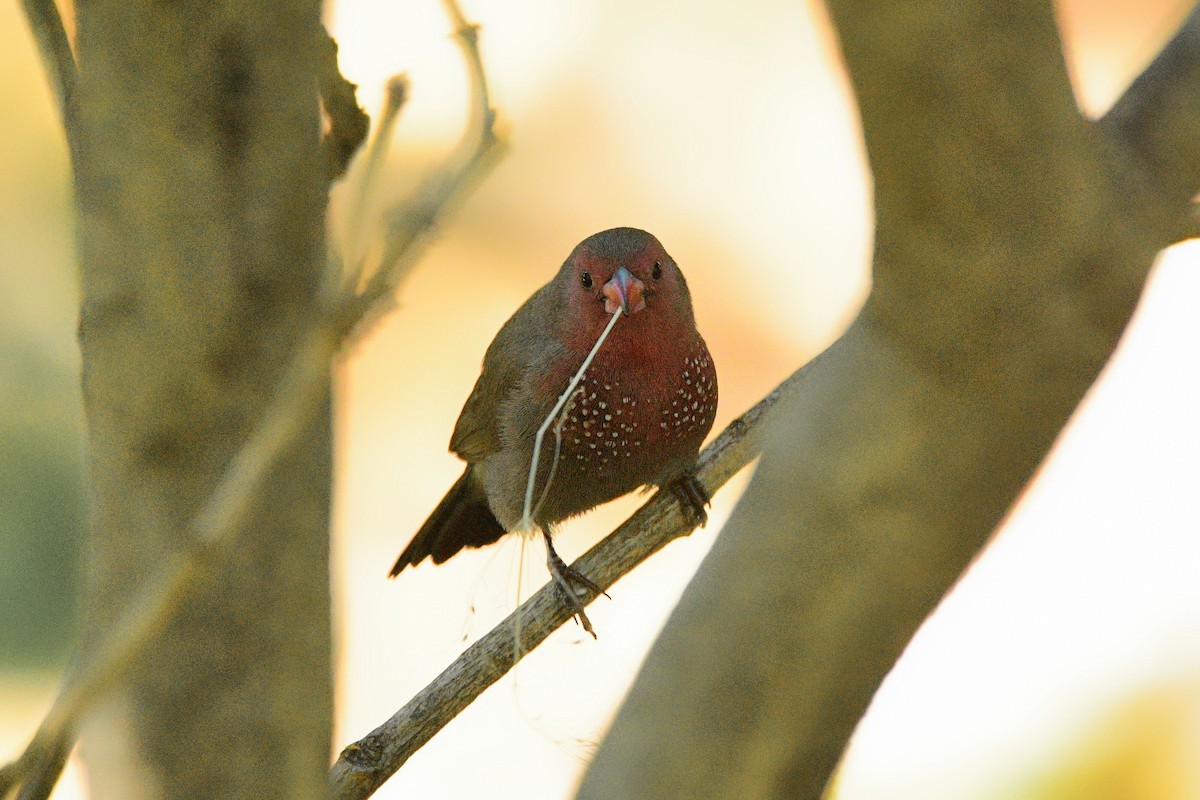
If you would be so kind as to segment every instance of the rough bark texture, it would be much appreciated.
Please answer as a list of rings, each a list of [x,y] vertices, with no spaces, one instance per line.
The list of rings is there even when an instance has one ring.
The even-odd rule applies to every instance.
[[[1122,133],[1142,130],[1131,118],[1109,131],[1080,117],[1070,90],[1050,3],[1034,1],[966,3],[829,0],[857,98],[874,181],[877,226],[873,291],[860,318],[776,415],[776,427],[753,482],[658,640],[579,791],[580,798],[818,798],[875,691],[916,629],[986,542],[1108,359],[1136,304],[1156,250],[1167,243],[1199,181],[1171,170],[1183,158],[1167,141],[1196,163],[1191,120],[1151,99],[1138,111],[1179,123],[1173,132],[1154,127],[1155,141],[1136,158]]]
[[[274,3],[156,3],[92,0],[78,7],[80,129],[76,168],[83,303],[80,327],[90,463],[91,528],[85,649],[103,639],[136,590],[187,544],[188,525],[265,408],[301,334],[314,322],[323,261],[324,166],[317,156],[319,122],[316,83],[319,6],[309,0]],[[188,606],[139,659],[127,683],[84,725],[83,740],[95,797],[313,797],[325,794],[331,732],[330,627],[327,526],[330,478],[330,440],[327,408],[275,465],[229,557],[211,566]]]

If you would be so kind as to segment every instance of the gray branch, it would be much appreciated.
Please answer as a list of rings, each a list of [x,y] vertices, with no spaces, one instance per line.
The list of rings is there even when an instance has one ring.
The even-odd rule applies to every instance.
[[[417,751],[486,689],[502,677],[525,655],[571,618],[571,610],[561,601],[552,582],[537,592],[516,611],[472,645],[424,689],[369,735],[345,748],[332,771],[331,780],[335,800],[361,800],[371,795]],[[605,590],[671,541],[691,533],[693,529],[670,493],[658,492],[620,526],[581,557],[574,566]],[[819,359],[799,370],[731,424],[700,454],[698,477],[711,494],[757,456],[761,448],[765,421],[780,399],[801,384]],[[581,599],[588,604],[598,595],[591,591]]]

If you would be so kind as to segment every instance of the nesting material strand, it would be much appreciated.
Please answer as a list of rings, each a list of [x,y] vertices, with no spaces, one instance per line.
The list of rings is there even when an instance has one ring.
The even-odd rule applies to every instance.
[[[521,521],[521,532],[533,531],[533,495],[541,448],[545,434],[551,424],[564,410],[568,400],[575,391],[588,367],[621,316],[621,310],[619,307],[612,315],[609,322],[586,357],[551,411],[544,420],[536,433],[524,500],[524,508]],[[542,496],[548,491],[550,479]]]

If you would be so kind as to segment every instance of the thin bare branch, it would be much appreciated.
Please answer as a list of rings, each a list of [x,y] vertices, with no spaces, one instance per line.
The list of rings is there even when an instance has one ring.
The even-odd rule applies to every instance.
[[[55,743],[55,749],[44,754],[36,766],[36,771],[26,778],[17,795],[16,800],[48,800],[61,775],[74,744],[69,738]],[[6,795],[0,787],[0,798]]]
[[[530,652],[573,615],[551,582],[538,591],[508,617],[471,646],[424,689],[369,735],[345,748],[330,772],[335,800],[361,800],[373,794],[412,755],[485,690],[513,668],[518,657]],[[690,534],[693,527],[669,492],[658,492],[626,521],[573,564],[603,591],[674,539]],[[779,400],[807,376],[816,359],[792,375],[749,410],[732,422],[700,455],[697,476],[711,495],[760,453],[764,420]],[[590,591],[579,599],[586,605],[599,595]]]
[[[77,126],[77,82],[78,74],[75,59],[58,9],[53,0],[23,0],[23,9],[32,31],[46,72],[55,96],[69,148],[74,152]]]
[[[359,297],[360,306],[373,312],[382,311],[422,252],[425,239],[436,231],[438,222],[460,202],[478,182],[490,172],[506,149],[505,143],[496,130],[496,113],[490,104],[489,91],[478,45],[478,27],[465,20],[455,0],[445,0],[447,11],[456,26],[455,33],[467,62],[471,88],[471,116],[461,139],[444,166],[427,177],[411,198],[403,202],[389,215],[383,253],[378,267],[368,280]]]
[[[28,755],[31,751],[27,749],[21,757],[0,767],[0,798],[5,798],[23,781],[26,771],[26,764],[29,759]]]
[[[365,160],[352,207],[348,215],[349,222],[344,242],[344,249],[350,266],[343,279],[346,292],[357,293],[363,270],[363,256],[361,252],[364,218],[370,197],[386,158],[397,119],[408,98],[409,82],[406,75],[398,74],[389,79],[386,87],[384,104],[375,133],[368,147]]]

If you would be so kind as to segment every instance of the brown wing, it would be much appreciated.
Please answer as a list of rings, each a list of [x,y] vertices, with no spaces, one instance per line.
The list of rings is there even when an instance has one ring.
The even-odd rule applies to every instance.
[[[552,284],[547,284],[530,297],[502,327],[486,351],[480,375],[460,414],[450,441],[450,450],[469,463],[476,463],[501,449],[500,422],[501,407],[521,386],[531,366],[536,363],[548,348],[557,347],[553,331],[557,323],[557,295],[552,289]]]

